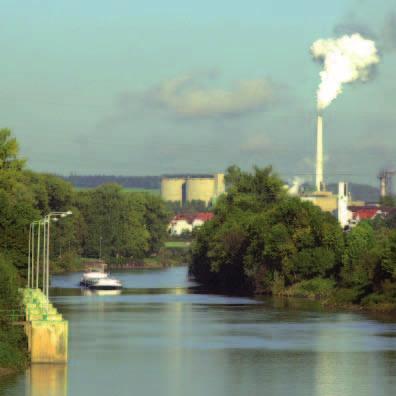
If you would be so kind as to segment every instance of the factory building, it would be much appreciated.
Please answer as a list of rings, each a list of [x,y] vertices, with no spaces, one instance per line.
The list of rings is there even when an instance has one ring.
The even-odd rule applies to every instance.
[[[186,181],[184,178],[179,178],[163,177],[161,180],[161,197],[166,201],[176,202],[180,202],[180,203],[184,201],[183,197],[185,189],[185,185]]]
[[[175,202],[179,202],[181,205],[187,202],[198,201],[204,201],[207,206],[218,197],[225,192],[225,187],[224,174],[218,173],[214,175],[200,176],[188,176],[184,177],[172,176],[164,176],[161,180],[161,197],[166,201]]]
[[[301,197],[302,200],[311,202],[315,205],[320,207],[324,211],[330,212],[334,212],[338,207],[338,197],[330,192],[326,191],[326,187],[324,179],[324,175],[323,134],[323,118],[321,114],[318,114],[317,118],[316,139],[316,176],[315,183],[316,191],[312,193],[304,194]]]

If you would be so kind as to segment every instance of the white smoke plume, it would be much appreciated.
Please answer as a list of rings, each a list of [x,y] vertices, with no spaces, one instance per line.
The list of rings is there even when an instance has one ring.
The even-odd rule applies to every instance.
[[[314,58],[323,62],[324,69],[320,72],[321,81],[317,93],[317,104],[318,110],[323,110],[342,92],[343,84],[350,83],[356,81],[367,81],[369,77],[372,66],[379,63],[380,59],[378,53],[375,42],[365,38],[356,33],[351,35],[345,35],[336,39],[320,39],[314,42],[311,48],[311,52]]]

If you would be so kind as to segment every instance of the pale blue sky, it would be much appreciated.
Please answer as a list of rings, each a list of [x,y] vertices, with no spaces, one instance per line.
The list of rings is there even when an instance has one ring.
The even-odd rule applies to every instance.
[[[396,36],[389,22],[396,11],[391,1],[334,0],[330,2],[308,0],[270,1],[183,1],[108,1],[68,0],[36,1],[0,0],[2,20],[0,26],[0,108],[1,126],[12,128],[32,169],[59,173],[144,175],[177,172],[208,172],[221,170],[234,163],[244,167],[272,164],[285,177],[311,173],[314,150],[315,94],[319,79],[320,66],[311,60],[309,49],[315,39],[333,37],[339,26],[362,26],[373,32],[382,52],[382,60],[371,82],[347,87],[325,113],[326,171],[338,180],[340,173],[351,174],[350,180],[375,183],[375,175],[380,167],[395,163],[396,99]],[[209,96],[210,104],[217,108],[216,90],[229,91],[234,111],[212,110],[187,115],[180,109],[189,96],[175,97],[166,90],[170,83],[187,76],[188,80],[180,89],[184,92],[198,91]],[[243,88],[251,80],[269,82],[273,97],[268,104],[257,106]]]

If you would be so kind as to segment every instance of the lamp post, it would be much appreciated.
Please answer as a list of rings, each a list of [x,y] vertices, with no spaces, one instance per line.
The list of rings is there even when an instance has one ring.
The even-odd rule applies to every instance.
[[[39,224],[40,220],[36,220],[36,221],[31,222],[29,232],[29,243],[28,264],[28,287],[34,288],[35,282],[35,261],[36,257],[35,246],[35,226]]]
[[[36,223],[38,223],[38,230],[37,235],[38,233],[37,240],[37,251],[36,270],[36,289],[38,289],[39,281],[39,268],[40,250],[40,238],[41,234],[40,229],[42,222],[42,220],[40,220]]]
[[[27,284],[27,288],[30,288],[31,267],[31,248],[32,242],[31,244],[32,238],[32,222],[29,227],[29,232],[28,251],[28,269]]]
[[[45,268],[46,254],[45,250],[46,236],[45,227],[47,223],[47,220],[48,219],[44,218],[35,222],[38,224],[37,249],[36,271],[36,287],[38,290],[39,286],[39,266],[40,262],[41,240],[41,226],[43,226],[43,245],[42,243],[43,249],[43,271],[42,275],[43,279],[43,293],[44,291],[44,284],[45,274],[44,276]]]
[[[47,219],[46,226],[47,224],[46,239],[46,245],[43,250],[46,250],[45,281],[45,287],[43,291],[46,295],[48,301],[49,293],[49,266],[50,244],[50,225],[51,219],[54,220],[58,218],[59,217],[63,218],[68,216],[72,214],[70,210],[66,212],[52,212],[46,215],[44,219]]]
[[[43,228],[43,260],[42,279],[42,289],[43,293],[45,292],[46,280],[46,251],[47,229],[46,225],[48,224],[48,219],[44,218],[42,222],[43,222],[44,227]]]
[[[62,218],[72,214],[71,210],[66,212],[52,212],[48,214],[43,218],[39,220],[36,220],[30,223],[29,231],[28,252],[28,273],[27,288],[39,288],[40,257],[41,247],[43,247],[42,262],[43,262],[42,277],[42,290],[48,300],[49,282],[49,256],[50,234],[50,221],[57,221],[59,217]],[[35,251],[36,240],[35,242],[35,226],[37,225],[37,251]],[[41,245],[41,226],[43,226],[43,242]]]

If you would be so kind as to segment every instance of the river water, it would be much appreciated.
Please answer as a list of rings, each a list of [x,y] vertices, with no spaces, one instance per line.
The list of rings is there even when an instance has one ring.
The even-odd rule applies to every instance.
[[[193,283],[188,281],[185,266],[162,270],[145,270],[113,273],[124,282],[125,290],[119,295],[84,294],[77,286],[80,274],[54,276],[52,293],[54,303],[70,323],[69,365],[34,365],[22,375],[0,379],[0,395],[61,396],[121,396],[125,395],[154,396],[252,396],[256,395],[331,396],[376,396],[396,394],[396,321],[377,320],[364,314],[324,311],[318,304],[290,300],[268,299],[259,300],[208,294],[198,291]]]

